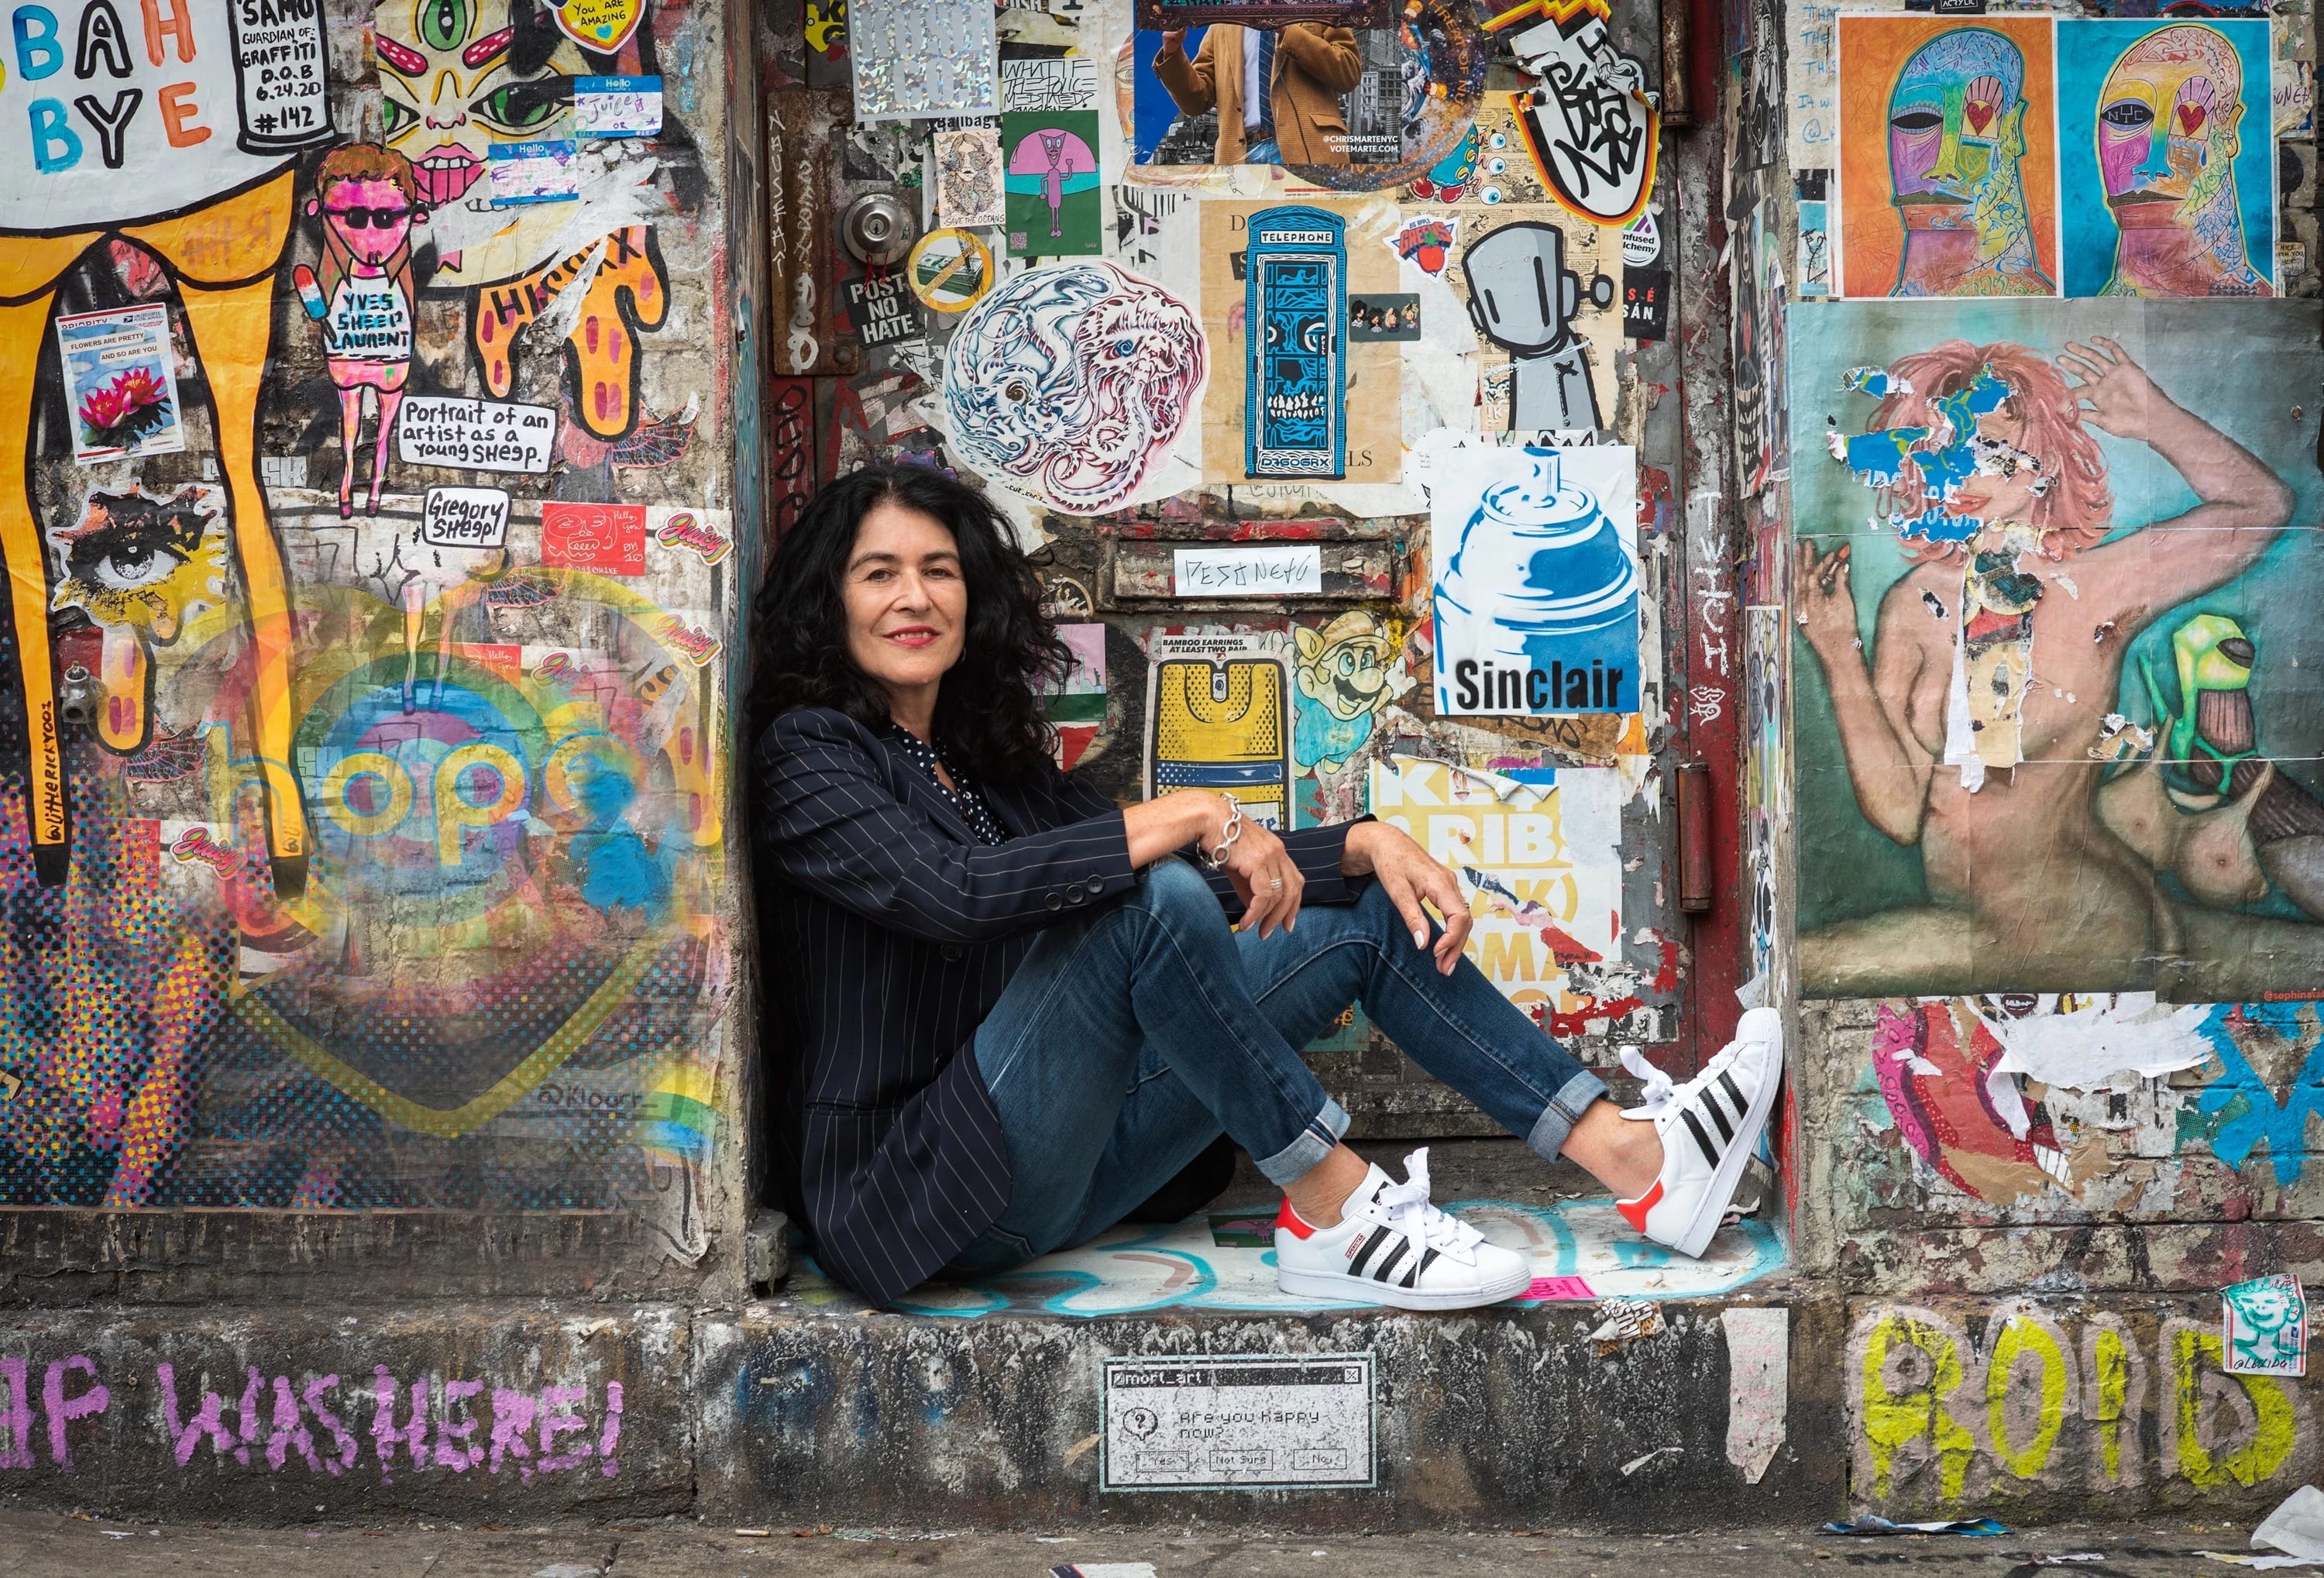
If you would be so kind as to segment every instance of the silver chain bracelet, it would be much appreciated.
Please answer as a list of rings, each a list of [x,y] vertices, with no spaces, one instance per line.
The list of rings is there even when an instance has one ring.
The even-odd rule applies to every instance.
[[[1220,842],[1202,854],[1205,867],[1214,872],[1222,869],[1242,828],[1244,819],[1240,802],[1232,797],[1222,793],[1220,797],[1228,805],[1229,812]]]

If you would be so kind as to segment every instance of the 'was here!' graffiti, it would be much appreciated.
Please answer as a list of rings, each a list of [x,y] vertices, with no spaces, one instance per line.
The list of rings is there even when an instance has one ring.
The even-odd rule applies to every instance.
[[[708,128],[576,138],[575,80],[659,84],[656,50],[710,24],[675,6],[656,30],[488,0],[387,0],[374,9],[304,0],[41,0],[14,9],[0,97],[0,552],[8,585],[0,694],[0,1203],[553,1209],[645,1202],[680,1252],[699,1252],[696,1190],[713,1128],[725,772],[723,648],[733,532],[692,443],[725,263],[696,176],[669,174],[670,152]],[[495,175],[506,147],[550,143],[568,189],[517,192]],[[663,218],[674,226],[695,328],[673,326]]]

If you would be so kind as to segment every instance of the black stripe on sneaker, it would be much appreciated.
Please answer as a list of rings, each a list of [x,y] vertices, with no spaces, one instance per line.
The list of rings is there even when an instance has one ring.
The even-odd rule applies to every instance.
[[[1376,1229],[1350,1264],[1349,1274],[1352,1276],[1361,1276],[1369,1259],[1391,1234],[1392,1229],[1383,1226]]]
[[[1440,1251],[1433,1249],[1427,1250],[1416,1266],[1409,1271],[1402,1281],[1401,1286],[1409,1288],[1416,1287],[1419,1277],[1440,1257]]]
[[[1731,1144],[1734,1139],[1734,1130],[1726,1116],[1715,1101],[1711,1098],[1711,1093],[1705,1090],[1701,1105],[1707,1111],[1719,1130],[1723,1140]]]
[[[1395,1267],[1406,1256],[1410,1246],[1409,1240],[1399,1236],[1394,1249],[1381,1260],[1379,1266],[1372,1275],[1374,1279],[1388,1283]]]
[[[1680,1113],[1708,1161],[1715,1167],[1720,1160],[1720,1152],[1690,1109],[1682,1108]]]
[[[1748,1115],[1750,1105],[1729,1073],[1722,1071],[1719,1082],[1728,1094],[1733,1104],[1738,1120]]]

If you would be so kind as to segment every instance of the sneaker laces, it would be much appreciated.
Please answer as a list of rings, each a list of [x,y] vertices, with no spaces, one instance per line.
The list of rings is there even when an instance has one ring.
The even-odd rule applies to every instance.
[[[1432,1204],[1426,1148],[1421,1148],[1406,1158],[1406,1177],[1404,1182],[1387,1182],[1376,1193],[1376,1200],[1388,1218],[1389,1225],[1416,1245],[1452,1252],[1464,1251],[1484,1240],[1482,1233],[1460,1219],[1449,1215]]]
[[[1632,1121],[1645,1121],[1656,1118],[1677,1099],[1677,1087],[1665,1072],[1649,1062],[1636,1046],[1623,1046],[1618,1048],[1619,1061],[1626,1071],[1642,1082],[1641,1103],[1637,1107],[1621,1110],[1620,1116]]]

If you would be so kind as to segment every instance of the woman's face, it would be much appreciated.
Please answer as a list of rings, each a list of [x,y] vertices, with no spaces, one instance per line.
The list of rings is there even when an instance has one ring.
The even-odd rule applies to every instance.
[[[892,501],[882,501],[862,520],[842,583],[850,654],[857,668],[893,694],[936,684],[962,656],[967,619],[967,595],[956,544],[951,531],[931,515]]]
[[[2039,459],[2019,448],[2024,436],[2024,423],[2012,401],[1977,419],[1978,438],[1985,441],[1985,457],[1977,471],[1949,499],[1944,507],[1954,515],[1980,521],[1985,525],[1975,544],[1982,551],[1999,548],[2004,527],[2029,524],[2044,488]]]

